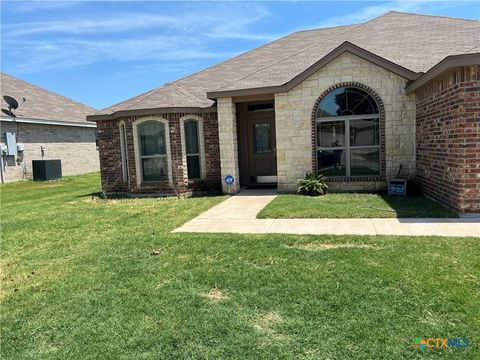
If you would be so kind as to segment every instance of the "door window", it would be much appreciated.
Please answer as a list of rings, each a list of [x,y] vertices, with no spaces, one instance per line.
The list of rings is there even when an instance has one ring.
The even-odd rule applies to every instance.
[[[254,126],[254,149],[256,154],[269,153],[272,151],[271,146],[271,128],[270,123],[255,123]]]

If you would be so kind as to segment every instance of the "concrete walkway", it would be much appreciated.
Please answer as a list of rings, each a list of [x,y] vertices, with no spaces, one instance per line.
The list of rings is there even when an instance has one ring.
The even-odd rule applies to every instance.
[[[443,219],[417,218],[332,219],[256,219],[256,214],[275,198],[276,194],[275,190],[243,190],[243,191],[212,208],[173,231],[174,232],[229,233],[247,233],[262,234],[269,233],[302,234],[371,235],[443,236],[471,236],[480,237],[480,218],[447,218]]]

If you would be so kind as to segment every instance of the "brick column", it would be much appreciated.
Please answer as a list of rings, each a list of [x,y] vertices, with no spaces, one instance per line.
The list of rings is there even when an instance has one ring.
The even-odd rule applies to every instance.
[[[240,190],[239,179],[238,149],[236,115],[236,107],[231,98],[220,98],[217,100],[218,122],[220,155],[222,188],[223,192],[232,194],[236,193]],[[228,175],[235,177],[235,183],[230,187],[225,184],[224,179]]]

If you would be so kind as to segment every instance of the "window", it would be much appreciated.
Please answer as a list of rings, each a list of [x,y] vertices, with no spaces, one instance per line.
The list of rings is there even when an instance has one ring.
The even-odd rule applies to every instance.
[[[316,127],[317,171],[327,176],[374,176],[380,174],[379,116],[378,106],[370,94],[361,89],[353,87],[341,87],[332,91],[320,102],[316,115]]]
[[[273,111],[274,109],[273,103],[263,103],[259,104],[251,104],[247,105],[247,112],[262,112]]]
[[[143,181],[162,181],[168,179],[168,162],[167,155],[166,132],[166,127],[163,122],[151,120],[143,122],[137,126],[139,147],[139,153],[141,172]]]
[[[201,164],[200,153],[199,134],[199,130],[198,121],[192,120],[186,120],[184,122],[185,144],[185,148],[187,164],[187,169],[188,179],[201,179]]]
[[[254,148],[256,154],[267,153],[272,152],[271,145],[271,127],[270,123],[255,123],[254,126]]]
[[[123,180],[126,184],[128,181],[128,165],[126,147],[126,133],[125,124],[122,122],[120,125],[120,151],[121,149],[122,166]]]

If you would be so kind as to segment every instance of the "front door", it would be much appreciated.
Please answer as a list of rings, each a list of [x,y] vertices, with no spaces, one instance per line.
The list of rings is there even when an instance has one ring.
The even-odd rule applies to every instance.
[[[265,118],[251,119],[247,120],[248,123],[247,128],[248,159],[248,169],[250,184],[277,183],[276,154],[275,123],[274,118],[266,116]]]

